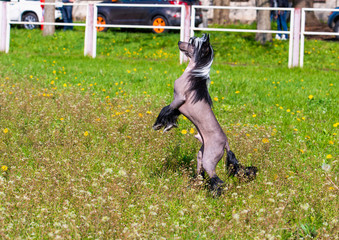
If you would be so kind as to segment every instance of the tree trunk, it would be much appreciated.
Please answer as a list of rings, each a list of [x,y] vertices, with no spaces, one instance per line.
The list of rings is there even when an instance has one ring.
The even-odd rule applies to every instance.
[[[55,22],[55,6],[53,5],[45,5],[44,10],[44,22]],[[53,35],[55,32],[55,26],[53,25],[44,25],[43,30],[43,36]],[[45,0],[46,3],[53,3],[56,1],[54,0]]]
[[[268,10],[258,10],[257,13],[257,30],[271,30],[271,26],[270,11]],[[272,41],[272,34],[270,33],[257,33],[256,36],[256,41],[258,41],[262,44],[263,44],[268,41]],[[270,1],[268,0],[256,0],[256,6],[259,7],[270,7]]]
[[[224,25],[231,22],[230,21],[229,14],[230,10],[216,9],[214,9],[213,16],[213,23],[215,24]],[[216,6],[230,6],[230,0],[213,0],[213,5]]]
[[[312,27],[316,26],[320,26],[321,24],[319,20],[316,17],[313,11],[311,12],[307,11],[306,14],[306,26],[310,26]],[[298,8],[313,8],[313,5],[314,1],[312,0],[293,0],[293,7]]]

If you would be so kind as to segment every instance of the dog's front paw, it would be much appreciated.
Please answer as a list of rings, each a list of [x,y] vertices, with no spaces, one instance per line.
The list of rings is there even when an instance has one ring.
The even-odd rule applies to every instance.
[[[163,126],[163,124],[154,124],[152,128],[157,131],[158,130],[160,130]]]
[[[169,124],[168,126],[167,124],[163,131],[164,132],[166,132],[170,130],[175,127],[177,127],[177,124]]]

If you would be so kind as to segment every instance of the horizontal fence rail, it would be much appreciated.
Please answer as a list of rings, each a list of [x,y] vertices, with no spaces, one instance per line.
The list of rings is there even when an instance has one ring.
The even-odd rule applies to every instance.
[[[96,3],[92,2],[84,3],[64,3],[20,2],[0,2],[0,51],[9,52],[10,26],[13,24],[21,24],[65,26],[78,26],[85,27],[85,38],[84,55],[89,55],[96,58],[97,32],[97,27],[115,28],[155,29],[153,28],[180,30],[180,41],[188,41],[189,37],[194,35],[194,31],[216,31],[220,32],[257,33],[285,34],[289,35],[289,44],[288,67],[299,66],[303,68],[305,35],[323,35],[338,36],[339,33],[327,32],[317,32],[305,31],[306,11],[318,11],[337,12],[339,9],[303,8],[304,9],[286,8],[258,7],[213,6],[190,5],[168,4],[118,4]],[[263,11],[290,11],[290,31],[244,29],[216,28],[201,28],[195,27],[195,17],[196,9],[248,10]],[[97,14],[99,6],[118,7],[138,7],[161,8],[180,8],[180,26],[164,26],[142,25],[110,24],[97,24]],[[25,4],[41,6],[42,5],[53,5],[57,8],[64,6],[87,6],[86,23],[40,22],[11,21],[8,14],[9,4]],[[185,60],[185,56],[180,51],[180,64]]]

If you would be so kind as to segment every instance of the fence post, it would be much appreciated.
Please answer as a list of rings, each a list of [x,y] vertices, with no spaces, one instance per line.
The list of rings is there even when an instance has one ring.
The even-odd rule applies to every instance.
[[[9,43],[10,29],[9,18],[8,20],[7,10],[8,2],[0,2],[0,52],[3,52],[8,53],[9,49]]]
[[[192,4],[191,9],[191,13],[190,11],[191,16],[190,29],[190,37],[193,37],[194,35],[195,20],[196,10]]]
[[[302,67],[303,67],[304,59],[304,48],[305,36],[304,36],[306,20],[306,14],[304,9],[302,9],[301,14],[301,31],[300,35],[301,33],[300,42],[300,53],[299,58],[300,56],[300,62],[299,66]]]
[[[300,37],[300,33],[301,15],[301,10],[300,8],[296,8],[294,12],[294,24],[293,29],[294,27],[293,42],[293,60],[292,67],[297,67],[299,64],[299,53]]]
[[[93,57],[91,58],[96,58],[96,47],[97,33],[95,25],[97,16],[97,8],[95,4],[91,3],[89,3],[87,7],[86,23],[85,36],[84,51],[84,55],[86,56],[88,55]]]
[[[294,9],[291,9],[290,14],[290,25],[289,42],[289,46],[288,63],[288,68],[290,68],[292,67],[293,57],[293,48],[294,32],[294,19],[295,21],[294,14],[295,14]]]
[[[191,15],[191,6],[187,4],[185,4],[184,19],[184,28],[183,32],[184,32],[183,40],[184,42],[188,42],[190,37],[190,33]],[[188,60],[188,59],[184,54],[183,56],[183,62],[187,62]]]
[[[185,21],[185,7],[183,4],[181,7],[181,15],[180,32],[180,41],[184,41],[184,35],[185,29],[184,25]],[[179,50],[180,58],[180,64],[182,64],[184,60],[184,56],[185,57],[183,53]]]

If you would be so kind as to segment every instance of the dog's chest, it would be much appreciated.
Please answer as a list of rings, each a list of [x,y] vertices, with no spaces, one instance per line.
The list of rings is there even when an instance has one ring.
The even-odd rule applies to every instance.
[[[184,95],[187,90],[188,89],[189,83],[188,79],[182,78],[178,78],[174,83],[174,93],[177,94]]]

